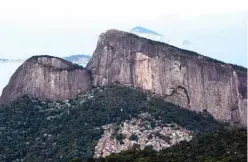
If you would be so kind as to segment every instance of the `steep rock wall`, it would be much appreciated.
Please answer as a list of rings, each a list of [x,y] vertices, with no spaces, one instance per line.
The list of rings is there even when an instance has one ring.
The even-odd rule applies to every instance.
[[[0,102],[2,104],[6,104],[13,100],[24,95],[28,95],[32,97],[37,98],[36,97],[42,100],[65,100],[75,96],[80,93],[90,88],[91,88],[91,84],[90,73],[85,69],[81,67],[59,58],[48,56],[35,56],[30,58],[21,65],[12,76],[7,86],[3,90],[2,97],[1,95]]]
[[[166,100],[192,110],[201,111],[205,109],[213,115],[216,119],[221,120],[230,121],[244,125],[246,125],[247,113],[247,69],[215,60],[190,51],[180,49],[166,44],[145,39],[129,33],[115,30],[110,30],[101,35],[92,58],[88,64],[87,69],[91,70],[93,81],[93,85],[100,86],[118,82],[125,85],[150,91],[155,94],[162,96]]]

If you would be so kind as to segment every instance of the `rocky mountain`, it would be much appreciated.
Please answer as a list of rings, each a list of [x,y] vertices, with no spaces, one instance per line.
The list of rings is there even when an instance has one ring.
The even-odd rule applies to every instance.
[[[146,28],[139,26],[137,26],[130,30],[130,33],[132,33],[141,37],[142,37],[153,40],[158,41],[163,41],[163,35],[160,34],[156,32]]]
[[[164,101],[162,98],[153,97],[152,94],[147,93],[122,86],[112,85],[108,86],[94,88],[68,100],[60,101],[48,101],[46,102],[25,96],[21,97],[7,105],[0,105],[0,161],[22,161],[27,162],[35,160],[36,162],[53,161],[67,162],[75,158],[82,160],[109,155],[110,154],[128,150],[133,147],[144,149],[151,146],[156,150],[160,150],[173,146],[184,140],[189,141],[199,133],[207,132],[211,132],[217,129],[224,129],[223,124],[215,120],[208,112],[197,113]],[[234,151],[238,151],[245,155],[245,151],[238,148]],[[237,158],[238,155],[231,155]]]
[[[201,55],[191,51],[183,50],[167,44],[150,40],[128,33],[116,30],[110,30],[100,35],[97,46],[91,59],[86,68],[91,72],[94,86],[102,86],[114,83],[119,83],[128,86],[149,91],[157,95],[162,96],[165,100],[179,105],[190,110],[201,111],[206,110],[212,114],[217,120],[228,121],[241,124],[246,126],[247,114],[247,69],[239,66],[224,63]]]
[[[0,57],[0,72],[1,76],[0,87],[0,96],[1,96],[3,88],[7,85],[9,80],[10,80],[11,76],[17,69],[20,65],[24,63],[26,59],[1,59]],[[85,67],[89,61],[91,57],[92,56],[85,55],[81,54],[83,55],[73,55],[65,57],[62,58],[64,59],[78,65]]]
[[[73,55],[62,58],[75,64],[77,64],[85,67],[89,61],[91,57],[92,56],[81,54],[77,54],[79,55]]]
[[[0,96],[1,96],[3,88],[8,84],[9,80],[12,75],[16,70],[24,61],[20,61],[7,59],[3,59],[2,62],[0,59],[0,77],[1,75],[0,80]]]
[[[242,126],[246,124],[247,112],[246,106],[247,98],[246,85],[247,69],[215,60],[190,51],[183,50],[164,43],[153,41],[133,34],[115,30],[110,30],[101,35],[94,53],[86,68],[60,58],[45,55],[32,57],[25,61],[16,71],[3,91],[0,101],[0,161],[35,161],[39,162],[50,161],[72,162],[85,160],[94,161],[178,161],[243,161],[247,160],[246,130],[237,128],[235,123]],[[223,122],[228,120],[231,124]]]
[[[146,39],[133,34],[115,30],[110,30],[100,36],[96,49],[90,61],[87,66],[87,70],[81,67],[59,58],[43,56],[33,57],[27,60],[15,73],[11,78],[9,83],[3,91],[0,101],[2,103],[7,103],[23,95],[27,94],[45,100],[61,100],[70,98],[86,90],[91,88],[91,84],[95,86],[101,86],[116,83],[152,92],[156,95],[162,96],[165,100],[181,106],[188,109],[200,112],[206,110],[212,114],[216,119],[246,125],[247,113],[246,102],[247,104],[247,69],[239,66],[224,63],[187,50],[183,50],[167,44]],[[67,59],[79,58],[76,56]]]
[[[23,59],[0,59],[0,77],[1,75],[0,80],[0,96],[1,96],[3,88],[8,84],[9,80],[16,70],[25,60]]]
[[[5,62],[9,60],[7,59],[6,59],[0,58],[0,63],[3,62]]]
[[[24,62],[26,60],[24,59],[4,59],[0,58],[0,63],[11,62]]]
[[[86,69],[80,66],[56,57],[46,56],[34,56],[25,61],[16,71],[12,76],[7,86],[3,90],[0,100],[0,104],[5,104],[18,98],[24,95],[28,95],[34,98],[38,98],[42,100],[64,100],[69,98],[74,97],[78,94],[83,92],[91,87],[91,83],[90,74]]]

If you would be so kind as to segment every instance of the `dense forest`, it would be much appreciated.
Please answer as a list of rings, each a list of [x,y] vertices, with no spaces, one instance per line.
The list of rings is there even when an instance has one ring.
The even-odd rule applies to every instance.
[[[32,99],[26,96],[19,99],[6,106],[0,106],[0,161],[36,161],[69,161],[72,159],[77,158],[81,160],[85,160],[93,157],[94,149],[97,142],[103,133],[102,125],[113,123],[120,123],[125,120],[137,117],[140,113],[147,112],[155,118],[160,120],[165,123],[171,123],[173,122],[194,132],[194,138],[200,134],[198,133],[213,131],[219,129],[223,129],[224,124],[218,122],[206,111],[198,113],[181,108],[173,104],[166,102],[160,98],[153,97],[148,93],[121,86],[113,85],[105,87],[96,88],[67,101],[49,102],[43,102],[36,99]],[[245,140],[238,131],[236,136],[229,135],[225,136],[235,141],[230,137],[237,138],[237,148],[240,158],[244,158],[243,153],[239,145],[240,140]],[[186,156],[193,156],[194,150],[189,149],[198,144],[196,144],[182,143],[179,147],[184,147],[185,154],[192,153]],[[176,153],[164,152],[158,153],[151,151],[148,156],[177,156]],[[209,151],[216,149],[229,149],[230,141],[225,145],[212,145],[208,147]],[[221,142],[221,135],[217,134],[208,134],[211,138],[216,135],[216,141],[209,142]],[[128,153],[121,153],[123,154],[111,156],[107,158],[120,158]],[[145,152],[137,152],[137,157],[142,155]],[[130,152],[130,156],[136,155],[136,152]],[[204,139],[200,144],[204,144]],[[232,147],[236,147],[232,142]],[[178,157],[183,159],[183,155]],[[203,149],[199,144],[199,148]],[[177,146],[172,148],[177,149]]]

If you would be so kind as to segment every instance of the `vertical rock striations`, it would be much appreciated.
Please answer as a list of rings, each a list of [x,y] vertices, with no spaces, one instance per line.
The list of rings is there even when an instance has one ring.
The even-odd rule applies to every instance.
[[[92,58],[86,68],[91,71],[93,80],[93,85],[105,85],[118,82],[124,85],[151,91],[152,93],[163,96],[166,100],[192,110],[201,111],[205,109],[213,115],[217,119],[230,121],[246,125],[247,113],[247,69],[215,60],[190,51],[180,49],[166,44],[145,39],[129,33],[115,30],[110,30],[101,35]]]
[[[7,86],[3,90],[2,97],[1,95],[0,102],[2,104],[6,104],[15,99],[24,95],[28,95],[32,97],[38,98],[42,100],[63,100],[71,98],[84,91],[91,88],[91,83],[90,74],[87,70],[82,67],[73,64],[69,62],[59,58],[48,56],[33,56],[23,63],[16,71],[12,76]]]

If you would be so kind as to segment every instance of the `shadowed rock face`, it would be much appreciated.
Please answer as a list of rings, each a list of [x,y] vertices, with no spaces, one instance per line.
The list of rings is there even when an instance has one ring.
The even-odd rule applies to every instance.
[[[91,88],[91,84],[90,73],[85,69],[81,67],[59,58],[48,56],[35,56],[30,58],[21,65],[12,76],[7,86],[3,90],[2,97],[1,95],[0,102],[2,104],[6,104],[15,99],[24,95],[28,95],[35,98],[37,97],[41,100],[63,100],[71,98],[84,91]]]
[[[110,30],[100,36],[97,46],[92,58],[88,64],[87,69],[91,70],[93,81],[93,85],[105,85],[117,82],[125,85],[150,91],[155,94],[163,96],[166,100],[192,110],[201,111],[205,109],[213,115],[217,119],[230,121],[244,125],[246,125],[247,113],[247,69],[215,60],[190,51],[184,50],[162,43],[157,42],[142,38],[132,34],[115,30]]]

